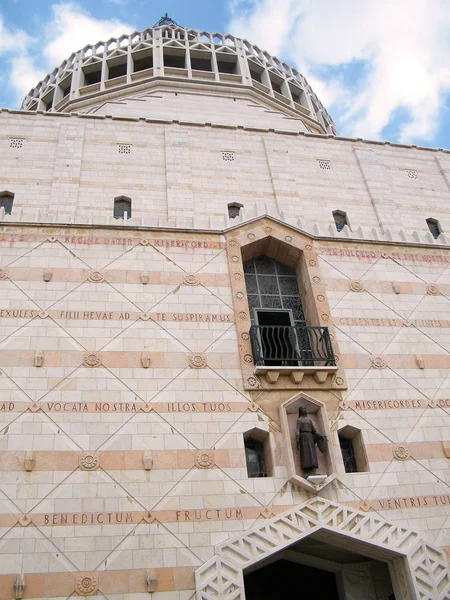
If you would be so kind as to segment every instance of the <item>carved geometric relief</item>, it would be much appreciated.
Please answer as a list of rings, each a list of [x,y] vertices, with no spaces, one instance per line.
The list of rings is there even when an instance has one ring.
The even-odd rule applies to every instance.
[[[403,599],[419,598],[425,600],[448,600],[450,591],[450,571],[444,552],[425,543],[418,533],[389,523],[377,516],[364,514],[351,508],[316,497],[292,509],[278,515],[220,545],[215,548],[216,555],[195,572],[197,598],[206,599],[229,597],[222,594],[228,590],[233,590],[231,597],[245,599],[245,591],[242,579],[243,570],[286,548],[317,531],[322,530],[348,537],[350,548],[352,539],[371,545],[371,555],[376,555],[378,547],[386,562],[386,550],[392,553],[390,559],[395,588]],[[403,562],[398,561],[403,556]]]

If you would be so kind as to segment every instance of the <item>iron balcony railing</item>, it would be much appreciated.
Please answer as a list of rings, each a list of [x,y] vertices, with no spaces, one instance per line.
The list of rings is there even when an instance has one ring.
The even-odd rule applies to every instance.
[[[252,325],[250,332],[254,361],[257,366],[335,366],[335,359],[331,343],[328,327],[311,327],[300,324],[292,326],[266,326]]]

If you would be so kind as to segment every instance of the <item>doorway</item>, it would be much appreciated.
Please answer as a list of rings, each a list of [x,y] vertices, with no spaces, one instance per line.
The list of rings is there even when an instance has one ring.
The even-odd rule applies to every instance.
[[[339,600],[338,588],[335,574],[319,569],[295,563],[284,559],[281,559],[249,574],[244,577],[246,600],[278,600],[282,598],[300,598],[304,600],[316,600],[320,598],[328,600]]]

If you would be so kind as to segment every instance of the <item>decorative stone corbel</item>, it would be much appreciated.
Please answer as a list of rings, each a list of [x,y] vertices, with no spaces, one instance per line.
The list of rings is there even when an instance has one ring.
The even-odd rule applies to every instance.
[[[315,379],[317,382],[318,383],[325,383],[326,379],[327,379],[328,373],[327,371],[316,371],[314,375]]]
[[[149,276],[148,272],[141,272],[140,279],[141,277],[141,283],[145,285],[149,283]]]
[[[33,452],[31,450],[27,451],[26,451],[25,455],[24,464],[25,471],[29,472],[33,470],[35,461],[33,456]]]
[[[45,282],[49,282],[52,278],[53,274],[51,270],[45,270],[43,274],[43,279]]]
[[[42,350],[35,351],[34,362],[35,367],[43,367],[44,365],[44,354]]]
[[[146,588],[148,593],[152,593],[156,590],[157,580],[156,571],[155,569],[151,569],[146,572]]]
[[[392,283],[392,287],[395,294],[400,294],[401,292],[401,288],[400,284],[396,283]]]
[[[144,351],[141,355],[141,364],[143,368],[149,368],[151,362],[150,353]]]
[[[153,466],[153,455],[151,450],[145,450],[143,454],[143,459],[144,469],[147,470],[151,470]]]
[[[447,457],[445,458],[450,458],[450,441],[444,441],[442,442],[444,454]]]
[[[419,368],[420,369],[424,369],[425,367],[425,362],[423,356],[419,354],[418,354],[415,356],[417,365]]]
[[[300,384],[304,376],[304,371],[297,371],[293,370],[290,374],[291,380],[294,382],[292,383]]]
[[[23,598],[25,586],[25,578],[23,573],[17,575],[14,581],[13,587],[14,597],[17,600],[19,600]]]

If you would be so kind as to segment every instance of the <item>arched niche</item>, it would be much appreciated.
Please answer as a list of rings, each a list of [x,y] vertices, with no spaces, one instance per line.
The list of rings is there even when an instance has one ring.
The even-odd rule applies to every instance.
[[[325,405],[320,401],[307,394],[301,392],[280,405],[280,420],[285,447],[286,461],[289,477],[291,483],[312,493],[316,493],[331,483],[336,478],[336,467],[333,448],[334,438],[331,434]],[[301,405],[305,406],[309,417],[317,430],[328,438],[328,447],[324,455],[317,449],[319,464],[315,478],[307,478],[301,469],[299,454],[296,447],[296,426],[299,408]],[[319,479],[320,474],[323,478]]]

